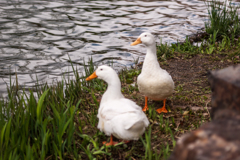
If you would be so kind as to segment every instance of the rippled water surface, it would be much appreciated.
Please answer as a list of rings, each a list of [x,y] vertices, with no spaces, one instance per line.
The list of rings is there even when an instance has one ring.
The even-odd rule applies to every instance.
[[[164,1],[69,1],[11,1],[0,1],[0,78],[0,93],[3,94],[6,90],[6,83],[10,84],[10,74],[15,80],[15,71],[17,74],[19,83],[27,87],[36,85],[36,76],[40,82],[47,82],[51,83],[55,80],[61,80],[63,74],[72,73],[71,65],[69,62],[69,57],[75,62],[74,66],[81,68],[84,60],[87,61],[91,56],[96,64],[109,63],[113,63],[116,68],[132,65],[139,56],[141,62],[145,55],[145,50],[143,46],[130,46],[130,43],[134,41],[140,33],[147,31],[152,32],[156,37],[158,41],[161,37],[163,42],[170,43],[185,39],[185,36],[194,33],[199,29],[204,27],[204,22],[207,17],[207,9],[204,1],[192,0]]]

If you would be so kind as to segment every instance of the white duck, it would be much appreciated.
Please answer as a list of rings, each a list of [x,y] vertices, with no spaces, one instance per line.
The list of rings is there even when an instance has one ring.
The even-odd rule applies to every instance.
[[[86,79],[88,81],[92,79],[97,78],[104,80],[109,85],[106,91],[103,95],[100,104],[97,117],[99,118],[98,129],[106,134],[106,135],[111,136],[110,143],[102,142],[108,146],[117,144],[117,142],[113,142],[113,136],[119,139],[125,140],[126,142],[130,140],[138,140],[141,135],[145,132],[145,128],[150,124],[146,116],[142,110],[140,106],[139,106],[134,102],[124,97],[121,92],[121,83],[116,72],[110,67],[104,65],[99,67],[98,67],[96,71]]]
[[[162,69],[159,64],[157,60],[156,49],[156,44],[154,36],[150,33],[146,32],[140,35],[136,41],[131,44],[131,46],[138,45],[136,44],[142,43],[146,46],[147,50],[147,52],[143,65],[141,73],[138,77],[137,79],[137,83],[139,88],[140,93],[142,93],[145,97],[145,106],[142,111],[144,111],[148,110],[147,100],[149,98],[153,100],[163,100],[163,107],[156,110],[159,113],[163,112],[166,113],[168,112],[165,107],[167,97],[171,96],[174,91],[174,83],[172,79],[172,78],[167,71]]]

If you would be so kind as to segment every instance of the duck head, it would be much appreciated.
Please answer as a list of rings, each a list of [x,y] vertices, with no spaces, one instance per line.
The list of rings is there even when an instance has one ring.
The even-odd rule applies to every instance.
[[[131,46],[133,46],[141,43],[147,46],[150,46],[155,45],[155,40],[154,36],[150,33],[149,32],[145,32],[141,34],[136,41],[131,44]]]
[[[114,80],[115,77],[117,77],[117,74],[111,67],[104,65],[100,66],[99,66],[94,73],[92,73],[88,78],[87,76],[86,81],[93,80],[91,79],[97,78],[101,79],[108,83],[109,82],[113,80]]]

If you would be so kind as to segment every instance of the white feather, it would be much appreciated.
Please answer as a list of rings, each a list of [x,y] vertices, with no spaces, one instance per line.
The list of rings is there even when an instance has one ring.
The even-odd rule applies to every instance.
[[[99,118],[98,129],[103,132],[108,136],[113,135],[119,139],[128,140],[137,140],[144,133],[145,129],[149,124],[149,122],[146,116],[143,112],[140,106],[139,106],[134,102],[128,99],[124,98],[121,92],[121,84],[117,74],[113,69],[107,66],[101,66],[95,71],[98,78],[102,79],[108,83],[108,87],[102,98],[99,109],[98,108],[98,113],[97,117]]]
[[[157,61],[156,48],[155,40],[152,34],[145,32],[147,33],[142,33],[139,37],[141,40],[143,44],[145,44],[147,51],[143,65],[141,74],[138,76],[137,81],[140,93],[141,93],[151,99],[156,100],[161,100],[165,99],[169,96],[171,96],[174,91],[174,83],[172,79],[172,78],[167,71],[162,69]]]

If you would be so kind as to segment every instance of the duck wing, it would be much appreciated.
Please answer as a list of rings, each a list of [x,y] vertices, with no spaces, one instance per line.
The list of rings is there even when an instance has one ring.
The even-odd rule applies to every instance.
[[[98,113],[101,118],[106,121],[111,121],[111,120],[120,116],[122,117],[121,121],[126,121],[124,128],[127,129],[131,128],[132,126],[140,121],[143,121],[146,127],[148,126],[149,122],[146,116],[143,112],[141,107],[139,106],[134,102],[128,99],[124,98],[123,98],[119,100],[111,101],[107,102],[102,105],[101,106]]]

